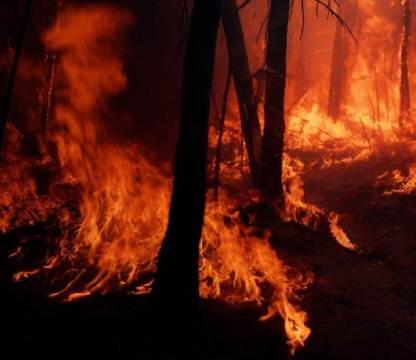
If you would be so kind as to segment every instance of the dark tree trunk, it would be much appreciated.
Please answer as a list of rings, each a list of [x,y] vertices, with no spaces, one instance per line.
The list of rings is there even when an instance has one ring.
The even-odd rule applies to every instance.
[[[47,131],[49,118],[51,114],[51,109],[54,96],[55,74],[56,55],[51,52],[46,44],[44,51],[45,51],[44,58],[44,70],[42,86],[40,97],[40,124],[42,141]],[[45,5],[45,28],[49,28],[57,16],[59,6],[61,2],[57,0],[48,0]]]
[[[252,181],[253,185],[258,187],[259,183],[260,175],[261,145],[261,131],[258,117],[257,106],[255,99],[252,80],[249,65],[249,60],[247,50],[245,44],[244,36],[237,5],[235,0],[222,0],[222,12],[221,16],[228,49],[230,63],[237,95],[243,135],[247,150]]]
[[[282,173],[285,124],[284,112],[285,104],[286,70],[287,36],[288,30],[289,10],[291,0],[271,0],[267,33],[266,60],[265,109],[264,107],[265,119],[262,154],[261,183],[261,188],[264,196],[270,201],[281,200],[283,196]]]
[[[339,117],[341,111],[341,107],[345,98],[347,85],[348,61],[350,53],[350,35],[339,21],[337,21],[334,41],[333,46],[333,51],[331,69],[327,114],[335,120]],[[352,30],[353,29],[357,20],[358,4],[356,0],[352,0],[344,3],[342,7],[340,7],[340,15]]]
[[[400,105],[399,124],[401,128],[404,124],[403,123],[404,120],[408,120],[410,116],[411,104],[409,82],[408,55],[408,49],[410,37],[411,28],[412,24],[412,15],[409,0],[405,0],[403,5],[404,9],[402,40],[400,60],[401,66],[400,94]]]
[[[177,339],[181,337],[180,343],[174,341],[172,345],[179,348],[173,351],[191,351],[192,341],[188,341],[187,336],[193,336],[197,325],[199,297],[199,247],[203,224],[205,205],[209,110],[215,56],[216,40],[220,16],[220,0],[195,0],[193,8],[184,69],[181,124],[174,165],[174,179],[168,227],[160,252],[153,290],[154,298],[166,327],[176,330],[170,335]]]
[[[5,138],[6,126],[8,117],[10,110],[14,87],[18,67],[27,27],[30,15],[31,7],[31,0],[26,0],[25,8],[23,17],[22,24],[19,35],[17,40],[15,52],[9,76],[7,81],[7,85],[5,93],[1,104],[0,115],[0,150],[2,154]]]
[[[225,122],[227,110],[228,100],[231,82],[231,67],[229,66],[226,83],[224,91],[222,106],[220,117],[219,131],[218,140],[216,148],[216,152],[214,174],[214,196],[217,201],[219,197],[220,177],[220,171],[222,151],[222,144],[224,132]]]

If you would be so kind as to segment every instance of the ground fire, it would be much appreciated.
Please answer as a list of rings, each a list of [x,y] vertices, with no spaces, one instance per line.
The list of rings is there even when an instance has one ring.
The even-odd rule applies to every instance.
[[[0,275],[4,352],[14,358],[32,358],[207,359],[416,359],[416,230],[416,117],[414,100],[416,61],[415,20],[416,3],[411,0],[174,0],[170,1],[58,0],[6,0],[0,6],[2,16],[0,38]]]

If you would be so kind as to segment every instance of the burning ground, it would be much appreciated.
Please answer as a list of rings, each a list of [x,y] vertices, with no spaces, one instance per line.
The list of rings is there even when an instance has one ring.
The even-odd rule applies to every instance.
[[[311,59],[299,77],[299,61],[289,60],[286,113],[285,155],[283,162],[284,199],[277,217],[258,190],[250,187],[248,157],[244,145],[235,90],[231,89],[224,129],[219,196],[215,196],[217,181],[213,180],[220,115],[213,99],[209,138],[208,192],[199,264],[201,307],[205,335],[199,338],[205,358],[272,359],[293,356],[300,359],[359,359],[378,358],[413,359],[416,355],[415,303],[416,285],[414,274],[416,251],[414,226],[416,185],[414,128],[410,114],[400,114],[400,49],[393,46],[402,35],[397,24],[370,0],[360,5],[360,48],[348,37],[353,55],[346,67],[342,100],[335,117],[326,112],[328,93],[322,90],[333,74],[307,68],[328,58],[325,47],[313,51],[295,38],[301,16],[298,11],[293,14],[289,54],[306,52]],[[128,58],[131,32],[138,24],[133,11],[114,5],[65,4],[39,37],[47,54],[40,64],[29,53],[23,58],[18,79],[41,83],[37,109],[23,113],[33,123],[40,117],[44,129],[31,135],[38,150],[27,150],[27,135],[18,121],[9,121],[0,181],[1,281],[4,320],[9,330],[5,339],[17,358],[24,355],[54,357],[65,351],[64,357],[101,356],[148,358],[168,353],[169,342],[161,344],[151,292],[160,248],[168,221],[172,176],[168,165],[161,161],[157,146],[117,129],[119,123],[134,131],[130,113],[119,111],[121,99],[130,96]],[[256,39],[266,5],[253,3],[245,9],[246,35],[252,66],[260,66],[264,44]],[[317,36],[322,44],[336,36],[337,25],[323,16],[311,22],[309,36]],[[259,93],[259,103],[263,103],[261,71],[253,78]],[[224,71],[216,71],[214,90],[221,91]],[[374,59],[380,42],[390,49]],[[222,61],[224,43],[219,39],[217,61]],[[314,14],[315,7],[308,6],[307,14]],[[324,23],[328,32],[317,32]],[[260,124],[265,123],[260,110]]]

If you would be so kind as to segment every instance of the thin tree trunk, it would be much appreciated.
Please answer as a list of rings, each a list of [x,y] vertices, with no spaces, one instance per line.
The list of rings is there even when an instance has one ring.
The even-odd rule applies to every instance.
[[[55,79],[55,71],[56,55],[45,52],[44,71],[44,76],[40,100],[40,111],[41,141],[45,138],[44,137],[47,132],[50,115],[51,111]]]
[[[288,30],[289,10],[291,0],[271,0],[267,33],[266,60],[265,109],[264,107],[265,119],[263,142],[262,157],[261,188],[264,196],[270,201],[281,200],[283,196],[282,173],[285,124],[284,112],[285,104],[286,70],[287,36]]]
[[[45,53],[44,70],[42,87],[40,99],[40,119],[41,137],[40,141],[42,141],[47,131],[54,95],[55,79],[55,74],[56,54],[52,53],[51,52],[47,45],[45,45]],[[58,14],[58,9],[62,2],[57,0],[50,0],[46,2],[45,17],[45,28],[49,28],[52,25]]]
[[[219,197],[220,177],[220,171],[222,151],[222,143],[223,139],[225,122],[227,110],[228,99],[231,82],[231,66],[229,66],[227,77],[226,85],[225,86],[223,99],[221,112],[220,117],[219,132],[217,145],[216,149],[216,153],[214,175],[214,196],[217,201]]]
[[[30,15],[31,7],[31,0],[26,0],[26,1],[22,25],[17,41],[16,46],[15,53],[12,64],[10,73],[8,78],[7,85],[4,97],[1,105],[0,114],[0,149],[1,155],[3,152],[3,148],[5,140],[5,136],[6,128],[7,121],[10,110],[14,87],[18,67],[25,36]]]
[[[255,187],[259,187],[261,152],[261,131],[258,116],[257,102],[255,100],[251,75],[249,65],[249,60],[244,38],[244,36],[237,5],[235,0],[222,0],[222,11],[221,16],[228,49],[229,56],[238,102],[241,121],[241,125],[248,156],[252,182]]]
[[[341,107],[345,98],[347,84],[348,62],[350,51],[350,42],[349,35],[340,21],[337,21],[333,47],[333,51],[330,78],[330,83],[327,114],[335,120],[339,117],[341,111]],[[344,3],[340,8],[340,15],[346,22],[351,29],[353,29],[357,20],[358,4],[356,0],[352,0]]]
[[[403,127],[403,121],[408,119],[410,115],[411,106],[410,93],[409,83],[408,62],[408,48],[409,44],[412,21],[412,15],[409,0],[405,0],[403,5],[404,9],[403,25],[402,42],[400,59],[401,65],[400,97],[400,106],[399,123],[400,127]]]
[[[220,16],[220,0],[194,0],[190,30],[184,66],[181,124],[174,165],[174,180],[167,231],[159,255],[153,290],[154,298],[159,310],[159,315],[167,328],[176,329],[170,336],[180,340],[172,343],[180,351],[189,352],[193,341],[188,341],[187,336],[193,336],[197,327],[199,296],[199,247],[202,230],[205,207],[207,150],[208,144],[208,125],[212,82],[215,57],[216,40]]]

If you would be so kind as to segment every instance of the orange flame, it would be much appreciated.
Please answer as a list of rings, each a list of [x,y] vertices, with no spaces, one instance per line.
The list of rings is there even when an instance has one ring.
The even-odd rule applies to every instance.
[[[57,82],[56,107],[48,137],[55,145],[61,169],[61,178],[54,186],[69,184],[79,199],[79,218],[63,210],[59,215],[64,229],[75,227],[74,231],[65,231],[61,239],[58,253],[50,255],[40,269],[15,274],[15,280],[20,281],[30,276],[45,274],[63,268],[57,275],[66,285],[49,296],[69,301],[74,301],[87,296],[121,290],[142,294],[151,291],[152,274],[155,270],[157,254],[166,229],[171,182],[160,170],[149,162],[138,145],[118,145],[103,122],[108,112],[106,106],[110,98],[121,93],[127,85],[121,54],[117,46],[117,41],[133,21],[131,15],[115,7],[103,6],[66,7],[55,24],[43,37],[50,50],[56,53],[55,78]],[[306,325],[307,314],[290,302],[296,298],[296,292],[312,282],[309,274],[305,279],[291,275],[268,242],[268,236],[256,236],[253,229],[239,221],[236,203],[232,197],[223,194],[219,203],[208,202],[200,252],[201,296],[234,303],[251,303],[269,308],[263,320],[279,315],[284,321],[289,346],[293,351],[304,344],[311,331]],[[264,295],[265,285],[272,288],[272,295]]]

